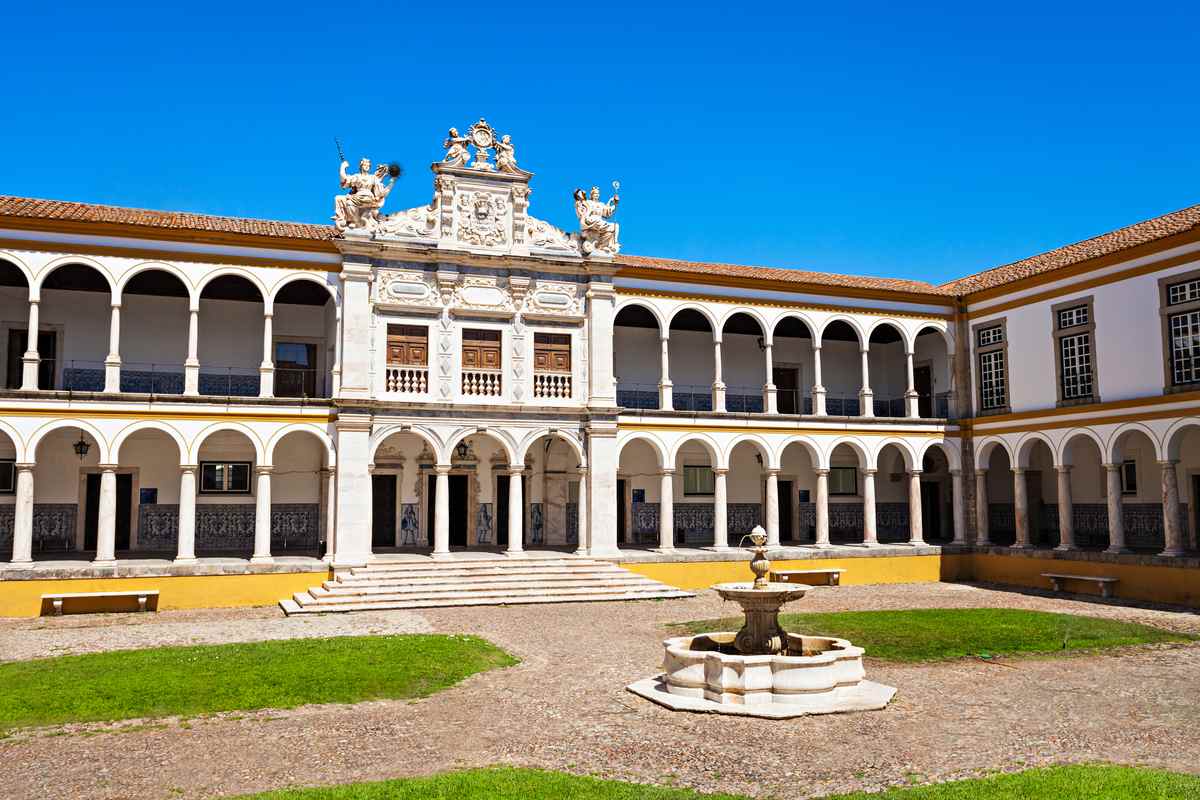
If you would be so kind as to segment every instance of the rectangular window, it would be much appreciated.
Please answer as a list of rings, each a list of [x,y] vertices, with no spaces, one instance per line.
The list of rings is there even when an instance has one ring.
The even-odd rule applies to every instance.
[[[1171,285],[1167,287],[1167,301],[1169,305],[1173,305],[1200,300],[1200,279],[1196,279]]]
[[[1124,460],[1121,466],[1121,476],[1122,494],[1127,495],[1137,495],[1137,485],[1136,460]]]
[[[829,475],[829,495],[835,496],[858,495],[857,467],[831,467]]]
[[[571,372],[571,338],[569,334],[534,333],[534,347],[535,353],[534,372],[546,372],[567,373]]]
[[[1062,329],[1084,325],[1087,325],[1089,320],[1088,310],[1088,306],[1081,305],[1059,311],[1058,316],[1058,327]]]
[[[462,334],[462,366],[466,369],[500,370],[501,366],[501,331],[497,330],[475,329],[463,329]]]
[[[0,494],[11,494],[15,493],[15,459],[0,459]]]
[[[989,410],[1003,408],[1007,405],[1005,361],[1005,354],[1003,350],[995,350],[980,354],[980,378],[982,409]]]
[[[311,343],[276,341],[274,357],[275,371],[275,395],[281,397],[317,397],[316,345]]]
[[[250,494],[250,482],[251,462],[200,462],[200,494]]]
[[[1200,382],[1200,309],[1170,316],[1168,322],[1168,327],[1170,334],[1170,355],[1172,382],[1176,385],[1191,384]]]
[[[428,356],[428,330],[427,326],[409,325],[397,325],[389,324],[387,328],[387,364],[393,366],[427,366]]]
[[[684,496],[712,496],[715,491],[715,475],[709,466],[693,466],[685,465],[683,469],[684,489]]]
[[[1081,333],[1076,335],[1060,337],[1061,381],[1062,400],[1069,400],[1092,397],[1093,390],[1091,340],[1091,333]]]
[[[998,325],[978,330],[978,346],[982,347],[990,345],[1002,343],[1004,340],[1004,333],[1003,326]]]

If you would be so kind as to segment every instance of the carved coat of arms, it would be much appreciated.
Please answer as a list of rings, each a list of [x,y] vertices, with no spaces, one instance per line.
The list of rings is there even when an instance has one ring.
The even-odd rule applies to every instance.
[[[501,195],[482,191],[461,193],[458,198],[458,237],[460,241],[481,246],[494,246],[506,244],[507,203]]]

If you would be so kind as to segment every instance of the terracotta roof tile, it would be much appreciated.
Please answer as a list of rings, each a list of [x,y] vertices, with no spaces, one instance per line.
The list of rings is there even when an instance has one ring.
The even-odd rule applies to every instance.
[[[218,216],[183,212],[159,211],[54,200],[26,198],[0,195],[0,216],[4,216],[140,226],[161,229],[238,234],[269,237],[320,241],[331,240],[335,231],[332,226],[290,222]]]
[[[1008,284],[1019,280],[1115,253],[1195,229],[1200,226],[1200,204],[1125,227],[1114,231],[944,284],[938,288],[955,295],[963,295]]]

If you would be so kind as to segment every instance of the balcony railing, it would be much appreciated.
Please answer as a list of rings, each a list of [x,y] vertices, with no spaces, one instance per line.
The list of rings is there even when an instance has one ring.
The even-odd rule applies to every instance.
[[[292,398],[324,398],[330,396],[326,391],[324,376],[314,369],[308,368],[276,367],[274,373],[274,393],[275,397]]]
[[[544,372],[534,372],[534,397],[546,399],[570,399],[572,395],[572,373]]]
[[[502,393],[502,371],[496,370],[464,369],[462,373],[462,394],[467,397],[500,397]]]
[[[648,410],[658,409],[660,404],[660,394],[657,384],[645,384],[631,383],[622,381],[617,384],[617,402],[618,406],[629,409]]]
[[[428,366],[388,365],[385,371],[385,391],[389,393],[411,395],[424,394],[428,393]]]

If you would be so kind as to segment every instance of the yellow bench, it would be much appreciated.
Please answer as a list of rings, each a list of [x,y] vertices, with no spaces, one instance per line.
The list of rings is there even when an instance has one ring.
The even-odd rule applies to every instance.
[[[132,590],[130,591],[96,592],[62,593],[44,594],[41,598],[44,609],[49,601],[54,616],[62,616],[65,601],[87,600],[96,601],[87,605],[94,605],[105,606],[107,600],[136,600],[138,612],[146,612],[152,603],[156,611],[159,592],[158,590]]]
[[[812,584],[808,576],[826,576],[824,585],[833,586],[840,586],[840,578],[843,568],[827,568],[823,569],[791,570],[771,571],[768,578],[773,582]]]
[[[1113,594],[1113,588],[1119,579],[1114,577],[1049,573],[1042,573],[1041,576],[1050,579],[1053,592],[1062,591],[1062,582],[1068,580],[1091,582],[1098,584],[1103,598],[1111,598]]]

